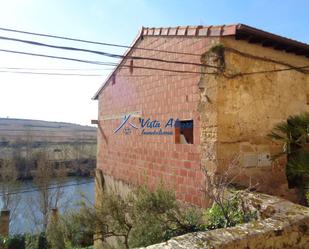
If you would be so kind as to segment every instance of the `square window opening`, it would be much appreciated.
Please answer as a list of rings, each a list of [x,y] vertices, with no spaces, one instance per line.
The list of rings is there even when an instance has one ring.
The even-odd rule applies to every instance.
[[[194,128],[193,124],[193,120],[178,120],[175,125],[175,143],[178,144],[193,144],[194,141],[193,136],[193,128]]]

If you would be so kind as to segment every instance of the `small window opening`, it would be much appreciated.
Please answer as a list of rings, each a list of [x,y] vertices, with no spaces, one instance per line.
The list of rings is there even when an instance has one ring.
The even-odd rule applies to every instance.
[[[113,73],[112,78],[112,84],[113,86],[116,82],[116,77]]]
[[[193,144],[193,120],[186,120],[184,121],[178,120],[175,125],[175,143],[178,144]]]
[[[129,67],[130,71],[130,74],[134,73],[133,72],[133,60],[131,60],[130,63],[130,69]]]

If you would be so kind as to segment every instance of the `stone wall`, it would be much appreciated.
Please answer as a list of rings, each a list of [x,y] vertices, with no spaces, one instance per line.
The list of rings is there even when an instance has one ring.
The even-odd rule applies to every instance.
[[[249,194],[245,197],[249,200],[251,206],[258,209],[263,219],[234,227],[223,229],[219,229],[206,232],[200,232],[188,234],[174,238],[164,243],[148,246],[147,249],[305,249],[309,248],[309,209],[279,198],[261,194]]]
[[[309,92],[309,75],[296,70],[289,70],[285,71],[247,75],[230,78],[219,74],[216,78],[218,92],[216,101],[218,130],[217,135],[217,155],[219,171],[224,169],[223,161],[235,154],[240,155],[241,176],[237,179],[238,183],[255,185],[262,192],[273,194],[296,201],[295,191],[288,188],[285,172],[285,158],[275,162],[270,160],[272,156],[282,151],[282,144],[272,142],[267,136],[276,123],[286,121],[290,115],[296,115],[309,110],[309,106],[307,102],[307,96]],[[220,41],[224,48],[224,58],[225,68],[224,73],[228,75],[234,75],[238,73],[265,71],[287,68],[286,64],[298,67],[308,65],[308,58],[249,43],[245,41],[241,41],[226,37]]]

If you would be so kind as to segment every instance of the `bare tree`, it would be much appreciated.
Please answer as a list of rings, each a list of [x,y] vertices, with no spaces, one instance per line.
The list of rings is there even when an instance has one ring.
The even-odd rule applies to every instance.
[[[24,140],[25,146],[25,158],[28,163],[28,164],[32,161],[33,153],[33,146],[32,148],[34,140],[33,138],[31,129],[27,129],[25,132],[25,142]]]
[[[30,210],[32,219],[37,226],[43,226],[43,231],[46,231],[50,217],[51,211],[55,209],[59,209],[60,205],[60,200],[64,197],[64,192],[62,187],[64,180],[66,174],[64,170],[60,169],[56,170],[53,162],[46,151],[41,151],[43,152],[38,153],[36,163],[36,169],[35,174],[33,179],[38,191],[38,193],[35,198],[31,198],[29,205]],[[38,209],[41,214],[41,217],[36,217],[36,212]]]

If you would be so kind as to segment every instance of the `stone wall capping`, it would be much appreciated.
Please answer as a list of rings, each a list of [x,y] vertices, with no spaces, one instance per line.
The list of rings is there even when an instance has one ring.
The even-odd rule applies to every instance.
[[[258,193],[246,193],[246,198],[250,201],[257,203],[264,207],[259,212],[264,212],[269,209],[273,209],[274,213],[271,217],[224,229],[220,229],[209,231],[192,233],[173,238],[165,243],[156,244],[139,249],[216,249],[243,249],[247,248],[270,249],[284,249],[282,248],[304,249],[309,248],[309,208],[301,206],[280,198]]]

